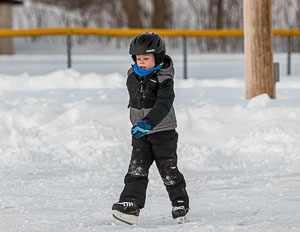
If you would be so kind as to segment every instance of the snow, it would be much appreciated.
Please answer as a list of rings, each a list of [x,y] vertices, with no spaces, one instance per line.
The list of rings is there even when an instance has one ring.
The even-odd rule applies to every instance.
[[[185,80],[176,77],[175,84],[176,97],[175,106],[178,123],[179,141],[178,145],[179,167],[186,179],[191,202],[190,223],[178,225],[171,217],[169,200],[155,165],[151,168],[146,205],[141,212],[138,226],[132,227],[116,222],[111,213],[111,205],[118,200],[119,194],[123,187],[123,178],[127,170],[131,149],[130,125],[127,106],[128,98],[125,73],[82,73],[73,69],[56,71],[41,75],[22,74],[18,75],[0,74],[0,231],[114,231],[205,231],[209,232],[230,231],[300,231],[300,174],[299,170],[300,160],[300,76],[295,75],[291,77],[283,76],[276,86],[277,100],[272,100],[265,94],[246,101],[243,76],[223,79],[199,79],[193,78]],[[212,63],[206,62],[210,68]]]

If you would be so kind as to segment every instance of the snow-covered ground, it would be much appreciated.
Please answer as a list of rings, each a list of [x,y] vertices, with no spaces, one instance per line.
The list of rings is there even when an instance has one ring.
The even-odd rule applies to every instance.
[[[146,206],[141,213],[138,226],[132,227],[116,222],[111,215],[111,205],[116,202],[123,187],[123,178],[127,170],[131,149],[130,125],[127,106],[128,98],[125,82],[125,74],[112,73],[107,75],[92,73],[83,73],[73,70],[59,70],[40,76],[27,74],[17,75],[0,74],[0,231],[8,232],[15,231],[29,232],[38,231],[113,231],[154,231],[159,232],[188,231],[217,232],[232,231],[271,232],[300,231],[300,104],[300,76],[282,77],[276,88],[277,100],[270,100],[265,94],[249,100],[245,100],[244,80],[243,76],[214,80],[202,79],[176,80],[176,93],[175,106],[178,122],[179,142],[178,146],[179,166],[185,176],[191,203],[190,223],[179,225],[171,218],[171,208],[166,191],[154,165],[151,170]]]

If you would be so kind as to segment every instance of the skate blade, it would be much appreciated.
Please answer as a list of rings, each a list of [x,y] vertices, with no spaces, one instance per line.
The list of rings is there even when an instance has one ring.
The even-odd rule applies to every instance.
[[[182,216],[184,217],[180,217],[176,218],[176,219],[178,223],[179,224],[183,224],[189,222],[189,218],[188,220],[187,216]]]
[[[121,211],[113,210],[113,217],[118,220],[124,223],[131,225],[137,225],[138,221],[138,216],[126,214],[119,212]]]

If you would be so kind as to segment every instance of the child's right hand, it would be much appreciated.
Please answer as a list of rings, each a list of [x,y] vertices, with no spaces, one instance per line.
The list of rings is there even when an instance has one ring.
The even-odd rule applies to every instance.
[[[143,120],[138,122],[132,127],[131,132],[132,136],[134,136],[136,138],[140,138],[146,134],[152,129],[151,124],[150,126],[146,120]]]

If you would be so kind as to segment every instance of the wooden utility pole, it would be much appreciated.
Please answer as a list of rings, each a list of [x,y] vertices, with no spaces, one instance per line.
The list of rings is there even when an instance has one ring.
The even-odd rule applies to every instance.
[[[272,0],[244,0],[244,38],[246,61],[246,98],[249,99],[258,95],[266,93],[268,94],[270,98],[275,98],[275,83],[274,79],[273,56],[273,39],[272,16]]]

